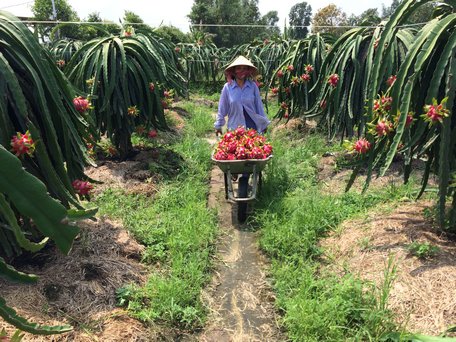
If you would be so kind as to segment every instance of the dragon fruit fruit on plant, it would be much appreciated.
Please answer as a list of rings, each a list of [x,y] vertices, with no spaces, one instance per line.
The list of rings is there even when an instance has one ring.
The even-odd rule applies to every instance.
[[[218,144],[213,157],[217,160],[234,160],[257,159],[265,159],[272,155],[273,150],[271,145],[266,142],[266,138],[253,129],[246,129],[241,126],[234,130],[227,132],[222,138]]]
[[[34,142],[31,137],[29,131],[25,131],[27,132],[23,134],[19,132],[17,132],[16,136],[13,136],[11,140],[11,150],[16,156],[20,157],[25,154],[27,154],[30,156],[33,154],[35,146]]]
[[[83,113],[90,109],[90,105],[89,100],[81,96],[80,96],[73,99],[73,103],[75,108],[78,112]]]
[[[82,196],[89,195],[90,193],[93,189],[93,185],[88,182],[89,181],[84,181],[77,179],[72,182],[72,184],[73,188],[77,194]]]
[[[151,129],[148,133],[148,137],[150,138],[154,138],[157,137],[157,131],[155,129]]]
[[[354,143],[353,149],[358,153],[361,154],[365,154],[369,151],[371,147],[371,143],[367,140],[364,138],[362,138],[360,139]]]
[[[328,77],[328,81],[327,81],[330,86],[334,88],[336,87],[338,83],[340,78],[338,74],[332,74]]]
[[[442,123],[444,118],[449,116],[449,111],[445,106],[448,99],[448,97],[445,97],[439,104],[438,102],[434,97],[432,101],[433,102],[432,104],[424,106],[424,111],[426,113],[420,116],[423,117],[425,121],[429,122],[431,125],[439,122]]]

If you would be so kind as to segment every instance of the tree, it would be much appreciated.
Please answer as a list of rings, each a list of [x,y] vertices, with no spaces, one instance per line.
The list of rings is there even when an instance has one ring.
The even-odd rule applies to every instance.
[[[264,39],[269,38],[267,39],[279,37],[278,36],[280,35],[280,30],[277,24],[279,20],[278,13],[277,11],[270,11],[267,13],[261,18],[260,22],[262,25],[269,26],[261,33],[260,38]]]
[[[432,19],[434,9],[438,5],[435,3],[425,3],[417,8],[410,16],[405,22],[407,24],[424,23]],[[382,6],[382,20],[392,15],[399,5],[401,4],[402,0],[393,0],[391,5],[388,7]]]
[[[348,18],[347,23],[350,26],[374,26],[380,23],[381,19],[378,13],[378,9],[376,8],[370,8],[365,11],[358,16],[353,15],[353,14]]]
[[[346,14],[339,8],[335,4],[331,4],[327,6],[318,10],[313,18],[312,23],[312,32],[315,33],[319,32],[324,33],[330,33],[336,36],[341,36],[348,28],[338,28],[341,26],[347,26],[347,21]]]
[[[193,25],[203,24],[218,25],[222,26],[202,26],[198,30],[214,35],[214,43],[220,47],[229,47],[250,42],[265,33],[266,29],[258,27],[244,27],[241,25],[265,25],[258,9],[258,0],[226,0],[222,1],[204,0],[195,0],[191,12],[188,16]],[[237,26],[223,26],[228,24]],[[238,10],[242,7],[242,11]]]
[[[152,31],[152,28],[148,25],[144,24],[144,20],[138,15],[135,13],[131,11],[125,10],[125,12],[123,20],[125,26],[128,26],[128,24],[135,24],[133,25],[136,31]]]
[[[417,8],[410,17],[407,21],[407,23],[413,24],[418,23],[425,23],[432,19],[434,10],[438,4],[434,3],[425,3]]]
[[[79,29],[79,40],[87,41],[99,37],[105,36],[111,34],[118,35],[120,32],[120,27],[113,23],[109,23],[104,21],[100,16],[99,12],[91,12],[86,19],[83,19],[83,21],[97,24],[93,25],[81,25]]]
[[[190,19],[191,24],[195,25],[202,24],[216,24],[216,8],[212,0],[195,0],[190,13],[187,17]],[[196,29],[208,33],[215,34],[216,27],[205,27],[207,26],[198,28],[194,27]]]
[[[174,43],[175,44],[182,43],[186,43],[190,42],[190,39],[188,34],[186,34],[176,27],[172,26],[168,26],[164,25],[166,26],[161,26],[156,29],[155,30],[155,31],[159,36],[164,38]]]
[[[385,7],[382,3],[382,13],[381,18],[384,19],[385,19],[391,15],[396,9],[399,5],[400,4],[400,0],[393,0],[390,6],[389,7]]]
[[[32,7],[32,12],[34,16],[34,20],[41,21],[57,20],[60,21],[79,21],[77,14],[68,3],[67,0],[55,0],[56,17],[54,18],[52,2],[51,0],[35,0],[34,4]],[[78,25],[68,25],[59,29],[59,38],[79,39],[79,29]],[[37,28],[43,40],[47,39],[50,37],[52,29],[55,25],[44,24],[40,24]]]
[[[289,18],[290,30],[289,29],[290,38],[299,39],[305,39],[309,31],[307,27],[310,25],[311,21],[312,10],[311,6],[305,1],[294,5],[291,9],[289,14]]]

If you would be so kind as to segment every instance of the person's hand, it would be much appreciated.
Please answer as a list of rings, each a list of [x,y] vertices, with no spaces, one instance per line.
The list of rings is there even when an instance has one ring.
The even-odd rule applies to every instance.
[[[221,129],[216,129],[215,132],[216,136],[222,135],[222,133]]]

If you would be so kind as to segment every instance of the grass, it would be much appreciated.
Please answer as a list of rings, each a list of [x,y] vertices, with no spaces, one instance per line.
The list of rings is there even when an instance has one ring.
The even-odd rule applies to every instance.
[[[387,310],[386,303],[394,273],[393,267],[386,265],[385,281],[382,286],[376,287],[359,279],[348,273],[341,276],[328,273],[321,266],[319,258],[322,252],[318,242],[330,232],[336,229],[345,219],[365,214],[373,207],[381,203],[406,199],[414,195],[413,185],[384,187],[380,189],[370,189],[363,195],[352,191],[339,195],[326,195],[322,193],[316,180],[317,170],[316,166],[321,155],[331,149],[319,135],[310,135],[303,139],[292,137],[288,131],[286,136],[276,136],[272,142],[274,147],[274,158],[265,170],[265,181],[255,219],[261,228],[261,248],[270,256],[272,263],[271,269],[279,308],[283,313],[283,323],[291,340],[296,341],[359,341],[378,340],[387,333],[398,329],[393,322],[391,313]]]
[[[385,266],[384,281],[379,287],[363,281],[348,273],[341,275],[332,274],[321,265],[319,241],[337,228],[345,219],[363,215],[379,204],[384,208],[386,203],[411,199],[417,193],[413,183],[406,186],[393,185],[379,189],[370,189],[363,195],[353,191],[339,195],[326,195],[321,192],[317,180],[317,164],[323,153],[340,149],[341,147],[328,145],[320,135],[294,136],[292,132],[275,133],[273,140],[274,156],[265,170],[265,180],[253,219],[261,229],[261,248],[269,255],[272,264],[271,273],[277,298],[277,306],[283,314],[282,324],[286,329],[289,339],[295,341],[377,341],[400,330],[393,322],[393,317],[386,304],[396,268],[389,259]],[[129,285],[117,290],[117,298],[120,305],[126,306],[133,315],[145,321],[156,321],[186,329],[202,328],[207,313],[200,299],[201,290],[209,280],[214,239],[217,233],[216,214],[206,208],[210,146],[201,138],[212,130],[214,108],[184,100],[178,106],[190,113],[182,139],[173,139],[169,146],[179,167],[179,173],[172,177],[165,177],[155,200],[140,195],[127,195],[111,188],[96,199],[101,214],[120,219],[131,233],[146,246],[142,261],[150,265],[151,272],[144,287]],[[277,105],[271,102],[269,106],[269,118],[277,112]],[[368,248],[369,240],[358,242]]]
[[[125,228],[129,230],[137,240],[146,246],[142,262],[153,266],[145,286],[127,285],[117,291],[118,304],[127,307],[132,315],[146,322],[158,320],[168,325],[188,329],[193,329],[203,326],[207,312],[200,299],[201,290],[210,278],[211,256],[217,232],[216,213],[206,207],[210,165],[210,145],[201,138],[211,129],[213,121],[207,109],[195,108],[190,102],[182,105],[190,114],[186,121],[186,127],[181,139],[172,139],[172,143],[165,148],[171,150],[179,169],[176,177],[164,178],[154,199],[139,195],[125,194],[121,190],[109,189],[96,198],[100,214],[121,220]]]

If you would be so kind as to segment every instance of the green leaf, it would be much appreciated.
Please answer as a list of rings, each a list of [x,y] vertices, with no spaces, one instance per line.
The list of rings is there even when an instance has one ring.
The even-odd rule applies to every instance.
[[[26,274],[19,271],[18,271],[11,266],[6,263],[4,259],[0,257],[0,277],[6,278],[6,279],[14,282],[31,283],[36,283],[38,278],[38,277],[32,274]]]
[[[55,241],[59,249],[64,253],[68,253],[72,245],[74,239],[79,232],[79,228],[61,222],[67,217],[67,212],[66,208],[47,193],[45,185],[38,179],[24,170],[18,158],[9,152],[2,146],[0,146],[0,192],[6,195],[7,197],[22,215],[31,218],[41,232]]]
[[[98,208],[95,208],[91,209],[79,210],[73,209],[69,209],[67,212],[67,217],[69,221],[74,221],[88,219],[93,218],[98,210]]]
[[[59,334],[71,331],[74,329],[70,325],[51,326],[47,326],[31,323],[24,318],[18,315],[15,310],[11,308],[6,305],[6,301],[0,296],[0,316],[7,322],[13,325],[19,329],[26,332],[33,333],[31,334],[48,335]]]

